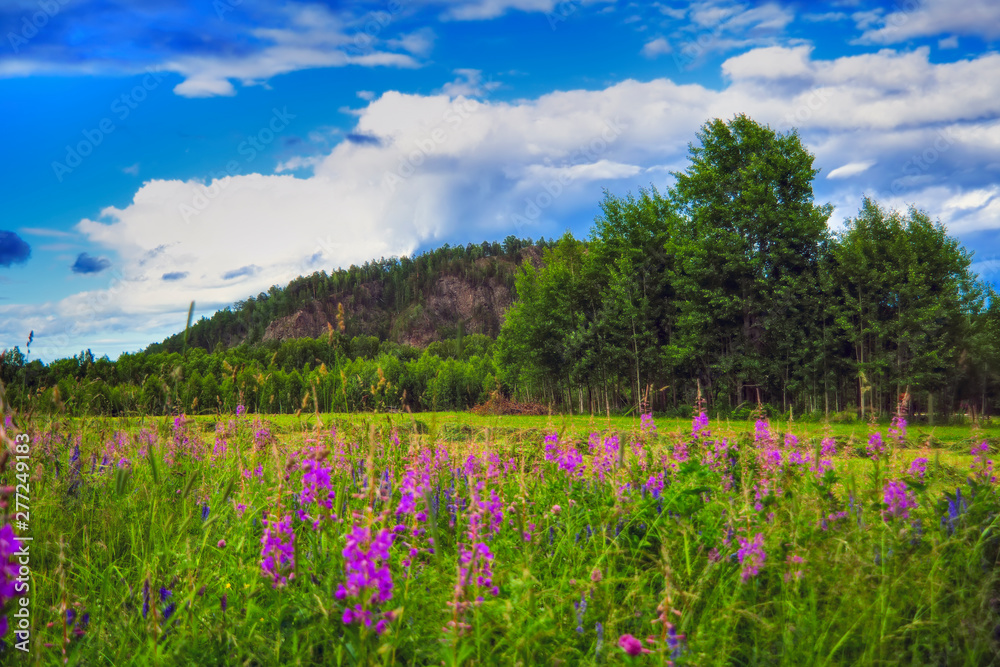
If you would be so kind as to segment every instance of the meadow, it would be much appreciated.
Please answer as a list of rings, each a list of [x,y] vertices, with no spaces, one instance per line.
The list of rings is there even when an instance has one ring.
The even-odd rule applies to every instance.
[[[0,661],[44,665],[593,664],[764,665],[914,664],[979,665],[998,663],[1000,510],[990,455],[998,443],[994,427],[973,425],[831,424],[759,420],[714,422],[702,412],[693,420],[609,417],[484,417],[460,413],[263,416],[238,414],[195,417],[22,420],[8,413],[3,431],[9,452],[2,483],[11,486],[7,520],[30,538],[29,591],[13,592],[18,564],[10,527],[0,532],[0,594],[7,625]],[[20,653],[16,631],[26,632],[28,653]],[[18,616],[23,596],[30,597],[27,615]]]

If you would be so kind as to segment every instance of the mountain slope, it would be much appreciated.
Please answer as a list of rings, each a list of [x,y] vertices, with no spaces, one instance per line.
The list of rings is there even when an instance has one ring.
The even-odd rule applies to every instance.
[[[217,346],[230,347],[243,343],[256,344],[295,338],[320,336],[331,327],[342,329],[347,336],[370,335],[385,340],[423,347],[429,343],[456,335],[459,331],[497,336],[505,313],[515,298],[514,283],[518,269],[526,261],[539,265],[543,250],[553,242],[515,239],[512,235],[503,242],[453,247],[446,245],[410,258],[384,258],[328,274],[320,272],[294,280],[282,289],[274,285],[269,291],[237,303],[193,324],[187,335],[187,346],[214,350]],[[183,331],[147,348],[149,352],[182,350],[185,344]]]

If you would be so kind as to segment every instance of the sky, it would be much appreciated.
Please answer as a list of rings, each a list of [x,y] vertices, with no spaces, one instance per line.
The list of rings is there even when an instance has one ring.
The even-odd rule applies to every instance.
[[[993,282],[1000,274],[1000,1],[909,0],[630,2],[619,0],[363,0],[312,3],[265,0],[0,0],[0,117],[6,119],[0,175],[0,350],[31,343],[30,358],[48,361],[90,349],[98,356],[136,351],[182,329],[192,300],[196,319],[304,274],[471,241],[588,235],[604,190],[620,196],[646,186],[669,189],[703,123],[744,113],[782,133],[796,130],[816,159],[815,201],[833,204],[832,230],[857,213],[866,194],[888,208],[924,210],[974,253],[974,269]]]

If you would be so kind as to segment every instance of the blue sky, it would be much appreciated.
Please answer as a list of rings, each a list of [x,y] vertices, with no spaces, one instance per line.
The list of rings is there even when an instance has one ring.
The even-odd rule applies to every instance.
[[[604,188],[620,194],[648,185],[670,187],[670,171],[685,167],[688,144],[704,121],[743,112],[784,132],[796,127],[822,170],[815,183],[817,201],[835,204],[832,228],[856,213],[865,193],[892,207],[924,209],[976,253],[978,271],[994,281],[1000,255],[1000,2],[931,0],[796,2],[626,2],[619,0],[406,0],[309,3],[250,0],[2,0],[0,4],[0,117],[5,118],[5,159],[0,167],[5,206],[0,221],[0,349],[21,345],[33,329],[32,357],[49,360],[91,348],[97,355],[137,350],[181,328],[192,300],[198,317],[305,273],[456,243],[588,232]]]

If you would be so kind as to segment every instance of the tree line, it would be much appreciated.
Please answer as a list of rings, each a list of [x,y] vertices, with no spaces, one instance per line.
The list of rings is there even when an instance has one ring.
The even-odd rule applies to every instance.
[[[17,347],[0,357],[0,376],[13,400],[40,410],[109,414],[231,411],[239,404],[257,412],[466,409],[484,401],[494,392],[569,412],[682,411],[701,396],[717,414],[746,415],[760,403],[798,415],[891,414],[904,393],[911,397],[909,408],[917,413],[993,412],[1000,396],[1000,309],[992,287],[973,275],[971,253],[921,210],[893,211],[868,198],[840,230],[828,228],[832,207],[814,202],[815,161],[794,130],[783,134],[740,115],[706,123],[689,148],[689,164],[665,193],[653,187],[620,197],[606,192],[589,237],[535,243],[510,237],[505,242],[440,248],[412,258],[383,259],[329,274],[319,272],[239,303],[140,353],[123,355],[113,362],[87,353],[45,364],[26,361]],[[464,336],[461,325],[447,330],[448,338],[420,350],[393,340],[399,313],[419,303],[444,273],[512,286],[517,298],[503,320],[484,334]],[[319,338],[262,342],[268,324],[316,301],[350,299],[361,308]],[[376,283],[377,304],[365,301],[357,293]],[[540,261],[523,261],[522,253],[533,247],[545,253]]]
[[[651,189],[622,197],[607,193],[587,242],[566,235],[545,257],[543,269],[525,266],[517,280],[518,296],[499,338],[496,357],[501,378],[519,396],[539,398],[582,411],[616,410],[645,403],[654,410],[691,403],[699,393],[718,410],[727,412],[764,403],[786,412],[825,414],[844,411],[892,413],[902,394],[910,393],[910,409],[922,412],[989,411],[997,399],[1000,341],[1000,306],[991,287],[971,272],[972,255],[922,210],[889,211],[868,197],[842,230],[833,233],[827,226],[832,207],[814,203],[812,183],[818,171],[795,131],[781,134],[744,116],[708,122],[689,149],[690,164],[667,193]]]

